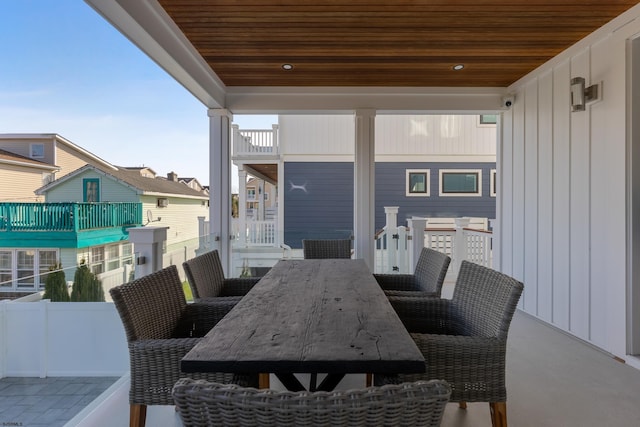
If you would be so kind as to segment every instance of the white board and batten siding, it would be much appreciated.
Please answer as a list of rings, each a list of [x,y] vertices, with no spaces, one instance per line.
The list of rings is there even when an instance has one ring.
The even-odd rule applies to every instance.
[[[503,125],[499,149],[498,172],[501,176],[498,208],[501,270],[523,281],[526,287],[520,303],[521,309],[624,359],[626,352],[626,328],[625,306],[626,282],[626,193],[626,86],[627,40],[640,32],[640,6],[632,9],[509,88],[515,95],[515,104],[503,114]],[[587,85],[603,81],[603,98],[582,112],[570,112],[570,79],[577,76],[585,77]]]
[[[479,115],[377,115],[375,121],[376,161],[431,161],[452,162],[479,161],[494,162],[496,154],[496,125],[479,125]],[[287,161],[354,161],[355,134],[354,115],[344,115],[280,115],[279,123],[280,152]]]

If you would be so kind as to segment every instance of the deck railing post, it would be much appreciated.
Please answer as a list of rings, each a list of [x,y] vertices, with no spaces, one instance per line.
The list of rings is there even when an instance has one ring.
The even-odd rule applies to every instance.
[[[456,232],[454,240],[452,259],[452,261],[454,264],[454,270],[457,276],[460,266],[461,262],[467,258],[467,246],[466,237],[464,233],[464,228],[468,227],[470,222],[470,218],[466,217],[460,218],[455,218],[455,228]]]
[[[392,207],[384,207],[386,219],[386,226],[385,226],[387,237],[386,235],[387,251],[387,273],[399,272],[397,246],[398,248],[399,240],[397,222],[397,214],[400,207],[394,206]]]
[[[412,273],[414,271],[421,252],[425,245],[425,231],[427,222],[427,218],[419,218],[415,217],[408,220],[408,222],[411,234],[411,241],[410,245],[411,249],[409,252],[411,256],[410,264]]]

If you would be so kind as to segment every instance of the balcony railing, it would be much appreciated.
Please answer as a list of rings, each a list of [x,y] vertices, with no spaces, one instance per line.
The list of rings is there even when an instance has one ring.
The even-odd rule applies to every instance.
[[[138,225],[142,224],[142,203],[112,203],[106,202],[104,203],[0,203],[0,231],[68,231],[75,232],[95,229]]]
[[[233,142],[233,156],[266,156],[278,154],[278,128],[275,124],[273,129],[259,130],[240,130],[238,126],[234,125],[232,134]]]

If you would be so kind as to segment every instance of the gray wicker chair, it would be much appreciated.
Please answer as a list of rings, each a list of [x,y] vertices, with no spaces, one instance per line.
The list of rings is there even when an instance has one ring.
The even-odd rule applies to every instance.
[[[351,239],[330,239],[318,240],[302,239],[303,249],[303,253],[304,259],[316,259],[339,258],[351,258]]]
[[[440,380],[425,381],[357,390],[326,392],[292,392],[257,389],[182,379],[174,387],[173,394],[177,408],[185,427],[218,426],[268,426],[273,427],[334,426],[439,426],[451,391],[447,383]]]
[[[397,382],[415,381],[421,379],[442,378],[452,386],[451,401],[458,402],[464,408],[467,402],[489,402],[493,426],[507,427],[505,378],[506,346],[509,327],[523,288],[522,283],[502,273],[463,260],[456,283],[452,299],[401,297],[390,297],[390,302],[407,328],[426,360],[426,370],[424,374],[375,377],[375,385]]]
[[[423,248],[417,262],[414,274],[373,274],[377,281],[384,291],[387,296],[408,296],[431,297],[440,297],[444,280],[451,260],[451,258],[444,253],[427,248]]]
[[[171,393],[172,387],[179,378],[187,376],[221,382],[232,382],[249,386],[257,386],[257,375],[239,375],[217,373],[199,374],[185,374],[180,371],[180,360],[229,310],[229,306],[212,304],[187,304],[179,275],[176,266],[172,266],[133,281],[111,289],[110,293],[123,324],[129,348],[131,379],[129,398],[130,404],[130,426],[145,426],[146,405],[173,405]]]
[[[243,278],[225,278],[221,261],[217,249],[189,259],[182,264],[189,283],[195,301],[202,302],[209,302],[214,301],[220,303],[227,302],[232,306],[236,304],[260,279],[259,277]]]

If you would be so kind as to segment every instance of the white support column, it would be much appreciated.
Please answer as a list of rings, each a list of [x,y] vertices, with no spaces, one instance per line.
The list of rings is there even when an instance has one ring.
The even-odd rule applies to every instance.
[[[355,258],[364,259],[368,266],[373,272],[375,260],[374,242],[375,228],[375,134],[375,110],[369,109],[363,109],[355,111],[355,151],[354,174],[354,237]]]
[[[246,229],[247,225],[246,218],[246,191],[247,173],[244,169],[242,164],[238,168],[239,185],[238,204],[239,235],[239,246],[244,247],[246,246]]]
[[[231,140],[231,127],[232,115],[227,109],[211,109],[207,112],[210,119],[210,139],[209,143],[210,157],[210,231],[213,248],[218,250],[222,264],[226,274],[231,271],[231,190],[231,154],[230,150]]]

